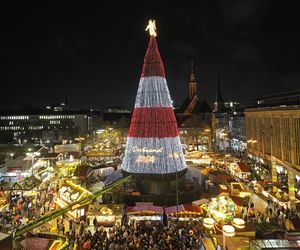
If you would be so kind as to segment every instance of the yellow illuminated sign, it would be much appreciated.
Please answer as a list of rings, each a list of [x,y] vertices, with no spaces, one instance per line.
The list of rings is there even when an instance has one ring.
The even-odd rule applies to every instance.
[[[153,149],[145,147],[140,148],[136,146],[135,146],[131,148],[133,149],[132,150],[133,152],[146,153],[160,153],[162,152],[164,148],[162,147],[157,149]]]
[[[139,155],[137,160],[135,161],[138,163],[154,163],[155,159],[155,157],[153,156],[147,156]]]

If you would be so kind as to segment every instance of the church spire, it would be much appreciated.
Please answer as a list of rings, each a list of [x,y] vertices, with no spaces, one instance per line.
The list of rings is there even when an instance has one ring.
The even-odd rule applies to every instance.
[[[223,109],[225,105],[225,103],[221,92],[221,88],[220,75],[218,71],[217,74],[217,86],[216,99],[214,105],[214,111],[219,111]]]
[[[194,68],[193,60],[191,60],[190,78],[189,85],[189,98],[192,99],[194,95],[197,95],[197,84],[195,79]]]

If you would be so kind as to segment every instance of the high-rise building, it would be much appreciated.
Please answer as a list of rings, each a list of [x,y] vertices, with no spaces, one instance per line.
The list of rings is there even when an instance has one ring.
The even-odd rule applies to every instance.
[[[40,111],[36,111],[24,112],[20,111],[12,112],[2,112],[0,115],[0,139],[3,143],[8,142],[22,143],[27,141],[38,142],[42,141],[55,142],[76,137],[77,136],[85,134],[91,126],[91,118],[87,112],[78,112],[66,111],[62,112],[44,111]]]

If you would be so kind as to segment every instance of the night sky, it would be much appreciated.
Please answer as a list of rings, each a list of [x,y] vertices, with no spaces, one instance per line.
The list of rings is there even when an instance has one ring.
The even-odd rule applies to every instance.
[[[190,60],[194,60],[195,70],[198,86],[198,93],[201,99],[206,99],[212,104],[214,99],[217,80],[216,72],[220,71],[223,96],[225,100],[236,100],[248,105],[256,97],[284,91],[299,89],[300,83],[299,59],[300,45],[298,8],[292,5],[293,1],[249,0],[208,0],[204,1],[177,1],[180,3],[167,3],[167,1],[140,1],[139,5],[124,3],[130,1],[112,1],[110,6],[101,1],[97,1],[97,5],[82,1],[78,4],[64,1],[52,1],[47,5],[34,5],[27,1],[23,4],[13,1],[8,5],[1,7],[1,65],[0,70],[1,88],[0,109],[17,109],[29,104],[36,106],[43,106],[57,102],[67,96],[71,108],[97,108],[120,105],[133,108],[144,57],[150,36],[144,31],[149,18],[156,19],[158,36],[157,41],[165,66],[167,80],[174,103],[177,107],[189,93],[187,87],[189,76]]]

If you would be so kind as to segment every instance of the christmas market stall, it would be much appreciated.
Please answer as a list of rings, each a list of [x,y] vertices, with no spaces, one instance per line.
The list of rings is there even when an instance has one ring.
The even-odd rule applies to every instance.
[[[110,227],[116,224],[117,222],[121,223],[122,215],[123,215],[124,205],[122,204],[91,204],[88,206],[87,213],[87,217],[89,218],[90,224],[96,223],[98,227],[99,226]]]
[[[239,182],[232,182],[229,184],[230,188],[230,192],[232,196],[237,196],[243,198],[250,197],[251,193],[243,183]]]
[[[146,222],[151,223],[161,222],[163,220],[163,216],[164,210],[162,207],[148,204],[137,204],[136,206],[132,207],[128,207],[127,211],[128,215],[129,223],[132,223],[145,224]]]
[[[72,176],[74,172],[74,171],[79,164],[80,166],[81,161],[77,159],[74,159],[72,155],[71,155],[69,159],[64,160],[60,160],[56,162],[56,167],[58,170],[61,176],[68,177]]]
[[[165,212],[169,219],[176,221],[178,220],[180,228],[181,227],[182,227],[187,223],[192,220],[193,221],[199,221],[202,214],[203,214],[203,210],[200,207],[200,206],[188,204],[181,204],[179,205],[177,207],[177,205],[165,208]],[[198,203],[199,205],[199,200]]]
[[[22,180],[18,182],[15,182],[10,188],[9,194],[10,200],[17,200],[22,197],[25,196],[32,196],[33,194],[32,190],[37,191],[37,186],[38,188],[41,182],[41,181],[34,176],[29,176],[31,177],[27,177]],[[34,195],[38,194],[34,192]]]
[[[242,180],[249,180],[251,176],[251,169],[246,163],[242,162],[233,162],[228,165],[228,167],[230,172],[232,176],[234,176]]]
[[[85,189],[79,185],[76,184],[69,180],[63,180],[63,183],[61,187],[58,192],[58,195],[54,198],[55,203],[61,207],[64,207],[73,203],[80,200],[81,199],[92,194],[92,193]],[[76,219],[79,219],[84,216],[86,211],[86,207],[80,207],[68,212],[69,215]]]

